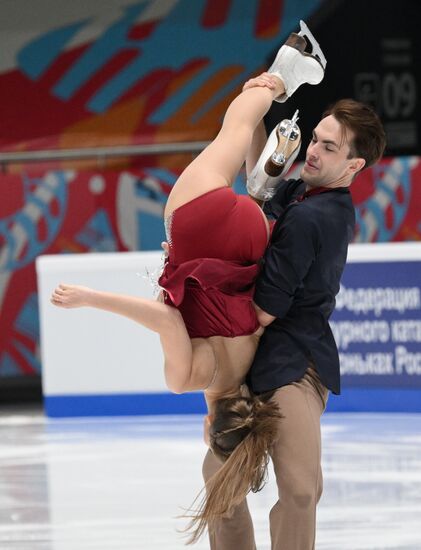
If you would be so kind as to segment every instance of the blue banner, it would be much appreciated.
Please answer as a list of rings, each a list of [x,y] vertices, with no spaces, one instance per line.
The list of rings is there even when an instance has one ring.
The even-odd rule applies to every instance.
[[[339,350],[343,388],[421,388],[421,262],[417,261],[359,262],[348,263],[344,273],[335,311],[331,319],[331,326]]]

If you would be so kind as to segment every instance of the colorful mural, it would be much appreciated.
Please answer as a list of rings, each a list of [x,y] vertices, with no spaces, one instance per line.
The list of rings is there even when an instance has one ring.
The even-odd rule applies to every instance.
[[[89,172],[55,171],[47,172],[41,176],[15,175],[4,176],[0,182],[3,197],[8,197],[0,203],[0,370],[1,376],[14,376],[20,374],[38,374],[40,370],[38,310],[34,259],[40,254],[103,252],[123,250],[156,249],[164,238],[162,223],[163,205],[177,174],[160,168],[141,171],[105,172]]]
[[[2,189],[7,192],[8,201],[0,204],[0,242],[1,246],[0,265],[0,373],[4,376],[22,374],[35,374],[40,372],[36,279],[34,269],[34,258],[39,254],[98,252],[158,249],[165,237],[162,220],[166,198],[179,172],[162,168],[150,168],[139,170],[77,172],[56,170],[34,177],[13,175],[3,176]],[[356,180],[352,191],[357,213],[357,225],[356,242],[373,242],[419,238],[421,227],[421,217],[417,203],[414,182],[421,180],[421,161],[419,157],[403,157],[385,160],[376,167],[363,172]],[[234,187],[237,193],[245,193],[244,175],[240,175]],[[295,165],[291,174],[299,173],[300,165]]]
[[[79,148],[83,147],[210,140],[215,135],[227,105],[248,78],[266,67],[279,43],[296,27],[299,18],[308,19],[320,8],[321,0],[189,0],[106,1],[96,0],[74,6],[61,0],[38,0],[39,17],[33,18],[21,0],[15,0],[3,18],[17,33],[0,36],[0,103],[2,112],[0,130],[0,152]],[[166,198],[176,178],[191,155],[159,155],[115,160],[19,164],[4,164],[0,179],[0,377],[40,374],[38,307],[34,260],[40,254],[120,251],[157,249],[164,238],[162,214]],[[363,173],[354,184],[353,193],[358,213],[357,242],[421,239],[421,217],[415,204],[420,194],[414,183],[421,178],[420,157],[397,157],[384,160],[379,166]],[[240,175],[236,184],[236,191],[244,194],[244,176]]]
[[[289,0],[192,0],[140,1],[129,4],[115,0],[107,3],[107,15],[100,0],[90,2],[72,19],[67,8],[60,17],[60,2],[42,0],[39,4],[51,26],[22,42],[15,53],[15,65],[1,75],[0,102],[4,111],[0,131],[0,148],[10,150],[80,147],[84,145],[143,143],[206,139],[215,134],[228,101],[251,74],[266,66],[268,58],[279,44],[295,27],[299,18],[307,18],[318,6],[321,0],[305,0],[299,3]],[[13,9],[17,11],[22,0],[18,0]]]

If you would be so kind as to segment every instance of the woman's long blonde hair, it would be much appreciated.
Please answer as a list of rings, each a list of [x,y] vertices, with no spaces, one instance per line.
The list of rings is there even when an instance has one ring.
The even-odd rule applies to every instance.
[[[216,405],[214,419],[210,428],[210,449],[223,462],[223,466],[209,479],[193,505],[201,498],[196,509],[191,509],[187,515],[191,520],[186,530],[192,533],[187,544],[196,543],[206,528],[212,529],[212,523],[230,513],[231,509],[239,505],[250,491],[257,492],[262,489],[266,481],[269,456],[268,452],[276,436],[278,421],[282,416],[276,403],[270,399],[274,392],[260,396],[227,398],[219,400]]]

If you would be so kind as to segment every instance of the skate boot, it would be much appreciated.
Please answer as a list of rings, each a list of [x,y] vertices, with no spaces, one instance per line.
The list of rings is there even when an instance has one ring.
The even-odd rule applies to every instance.
[[[320,83],[323,78],[327,62],[325,57],[318,43],[310,31],[305,23],[301,20],[299,34],[291,33],[285,44],[280,49],[273,63],[268,72],[277,76],[283,81],[285,88],[285,93],[274,100],[283,103],[294,93],[299,86],[305,83],[314,85]],[[307,46],[307,42],[304,36],[306,36],[311,44],[312,48],[311,54],[304,51]]]
[[[298,109],[291,120],[287,119],[282,120],[274,129],[271,133],[257,163],[253,169],[247,180],[247,190],[250,196],[256,199],[264,201],[271,199],[276,192],[278,184],[289,169],[299,152],[301,144],[301,131],[296,123],[298,119]]]

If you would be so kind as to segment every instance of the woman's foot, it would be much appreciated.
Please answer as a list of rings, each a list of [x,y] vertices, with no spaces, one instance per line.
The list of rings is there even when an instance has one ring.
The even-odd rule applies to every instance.
[[[268,71],[269,73],[279,77],[283,82],[285,86],[285,93],[277,97],[274,101],[283,102],[295,92],[299,86],[306,83],[314,85],[320,83],[323,78],[327,62],[325,57],[318,43],[304,22],[300,20],[300,32],[291,34],[284,45],[280,49],[276,57],[274,62]],[[307,42],[304,36],[306,36],[311,44],[312,48],[311,54],[306,52]]]
[[[274,195],[278,185],[288,171],[298,154],[301,146],[301,132],[297,124],[298,116],[298,109],[292,118],[282,120],[274,129],[271,133],[256,165],[247,179],[247,190],[250,196],[256,199],[265,201],[271,199]]]

